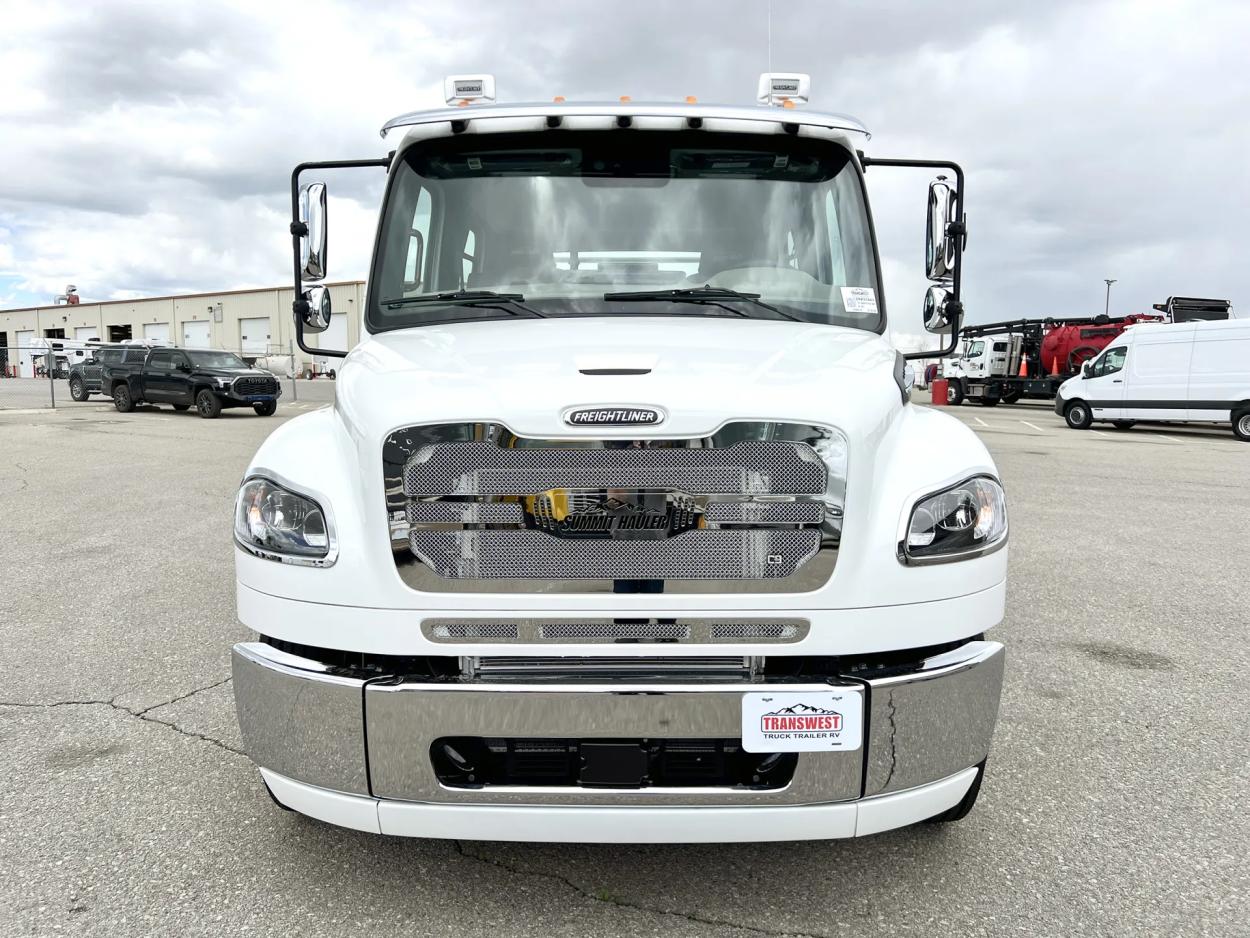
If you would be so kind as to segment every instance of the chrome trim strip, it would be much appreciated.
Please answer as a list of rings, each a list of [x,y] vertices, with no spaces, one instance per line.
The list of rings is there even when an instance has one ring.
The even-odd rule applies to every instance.
[[[427,640],[440,644],[611,644],[620,642],[677,644],[792,643],[803,641],[810,632],[810,621],[802,618],[740,618],[726,619],[684,618],[619,622],[615,619],[590,617],[569,619],[508,618],[432,618],[421,621],[421,632]]]

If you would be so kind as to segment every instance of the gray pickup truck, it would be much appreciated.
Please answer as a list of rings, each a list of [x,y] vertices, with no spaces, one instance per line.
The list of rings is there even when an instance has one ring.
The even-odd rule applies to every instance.
[[[102,374],[105,366],[127,364],[141,367],[149,350],[143,346],[115,346],[88,349],[85,358],[71,365],[69,371],[69,387],[72,400],[79,402],[87,401],[92,394],[107,394],[102,382]]]

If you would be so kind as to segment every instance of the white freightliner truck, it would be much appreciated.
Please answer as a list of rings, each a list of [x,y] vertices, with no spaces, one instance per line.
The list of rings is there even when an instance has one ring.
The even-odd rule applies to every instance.
[[[616,842],[742,841],[839,838],[965,815],[979,793],[999,703],[1004,648],[986,635],[1003,618],[1008,534],[1004,496],[990,454],[960,421],[910,403],[906,361],[888,342],[880,267],[864,182],[864,169],[924,166],[955,177],[930,184],[925,326],[943,336],[958,330],[964,174],[949,161],[870,159],[857,120],[807,111],[805,76],[764,75],[758,107],[636,102],[496,105],[489,75],[448,79],[449,108],[400,116],[384,126],[403,138],[383,159],[300,164],[291,180],[299,343],[330,323],[325,258],[325,184],[300,182],[309,172],[362,166],[387,175],[360,343],[341,364],[334,406],[287,421],[258,450],[239,489],[235,521],[238,618],[258,636],[233,648],[234,691],[245,746],[278,804],[338,825],[379,833],[466,839]]]

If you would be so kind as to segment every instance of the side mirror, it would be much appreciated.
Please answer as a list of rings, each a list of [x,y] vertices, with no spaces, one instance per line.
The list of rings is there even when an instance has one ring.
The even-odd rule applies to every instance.
[[[951,282],[954,277],[954,264],[956,253],[955,238],[948,233],[948,227],[955,217],[956,195],[954,188],[948,184],[945,176],[939,176],[929,185],[926,231],[925,261],[927,278],[932,281]]]
[[[950,294],[944,286],[934,285],[929,287],[924,300],[923,317],[924,328],[930,333],[938,335],[949,335],[953,327],[953,318],[950,301]]]
[[[326,331],[330,326],[332,310],[329,287],[317,285],[312,287],[303,294],[307,307],[302,314],[302,320],[304,331],[311,333],[320,333]]]
[[[307,231],[301,238],[300,264],[303,277],[310,280],[322,280],[326,275],[327,225],[327,191],[324,183],[317,182],[301,186],[299,194],[299,217]]]
[[[184,373],[190,373],[192,370],[191,365],[187,362],[180,362],[177,367],[177,370]]]
[[[1085,361],[1082,366],[1082,377],[1089,378],[1093,376],[1093,361]]]

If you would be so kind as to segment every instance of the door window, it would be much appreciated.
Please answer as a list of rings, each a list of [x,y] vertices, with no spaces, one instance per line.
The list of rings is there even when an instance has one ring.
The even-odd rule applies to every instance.
[[[1106,351],[1093,366],[1093,377],[1099,377],[1116,373],[1123,369],[1127,351],[1127,347],[1115,347]]]
[[[173,366],[173,354],[168,352],[157,351],[152,353],[148,361],[148,367],[154,370],[171,370]]]

